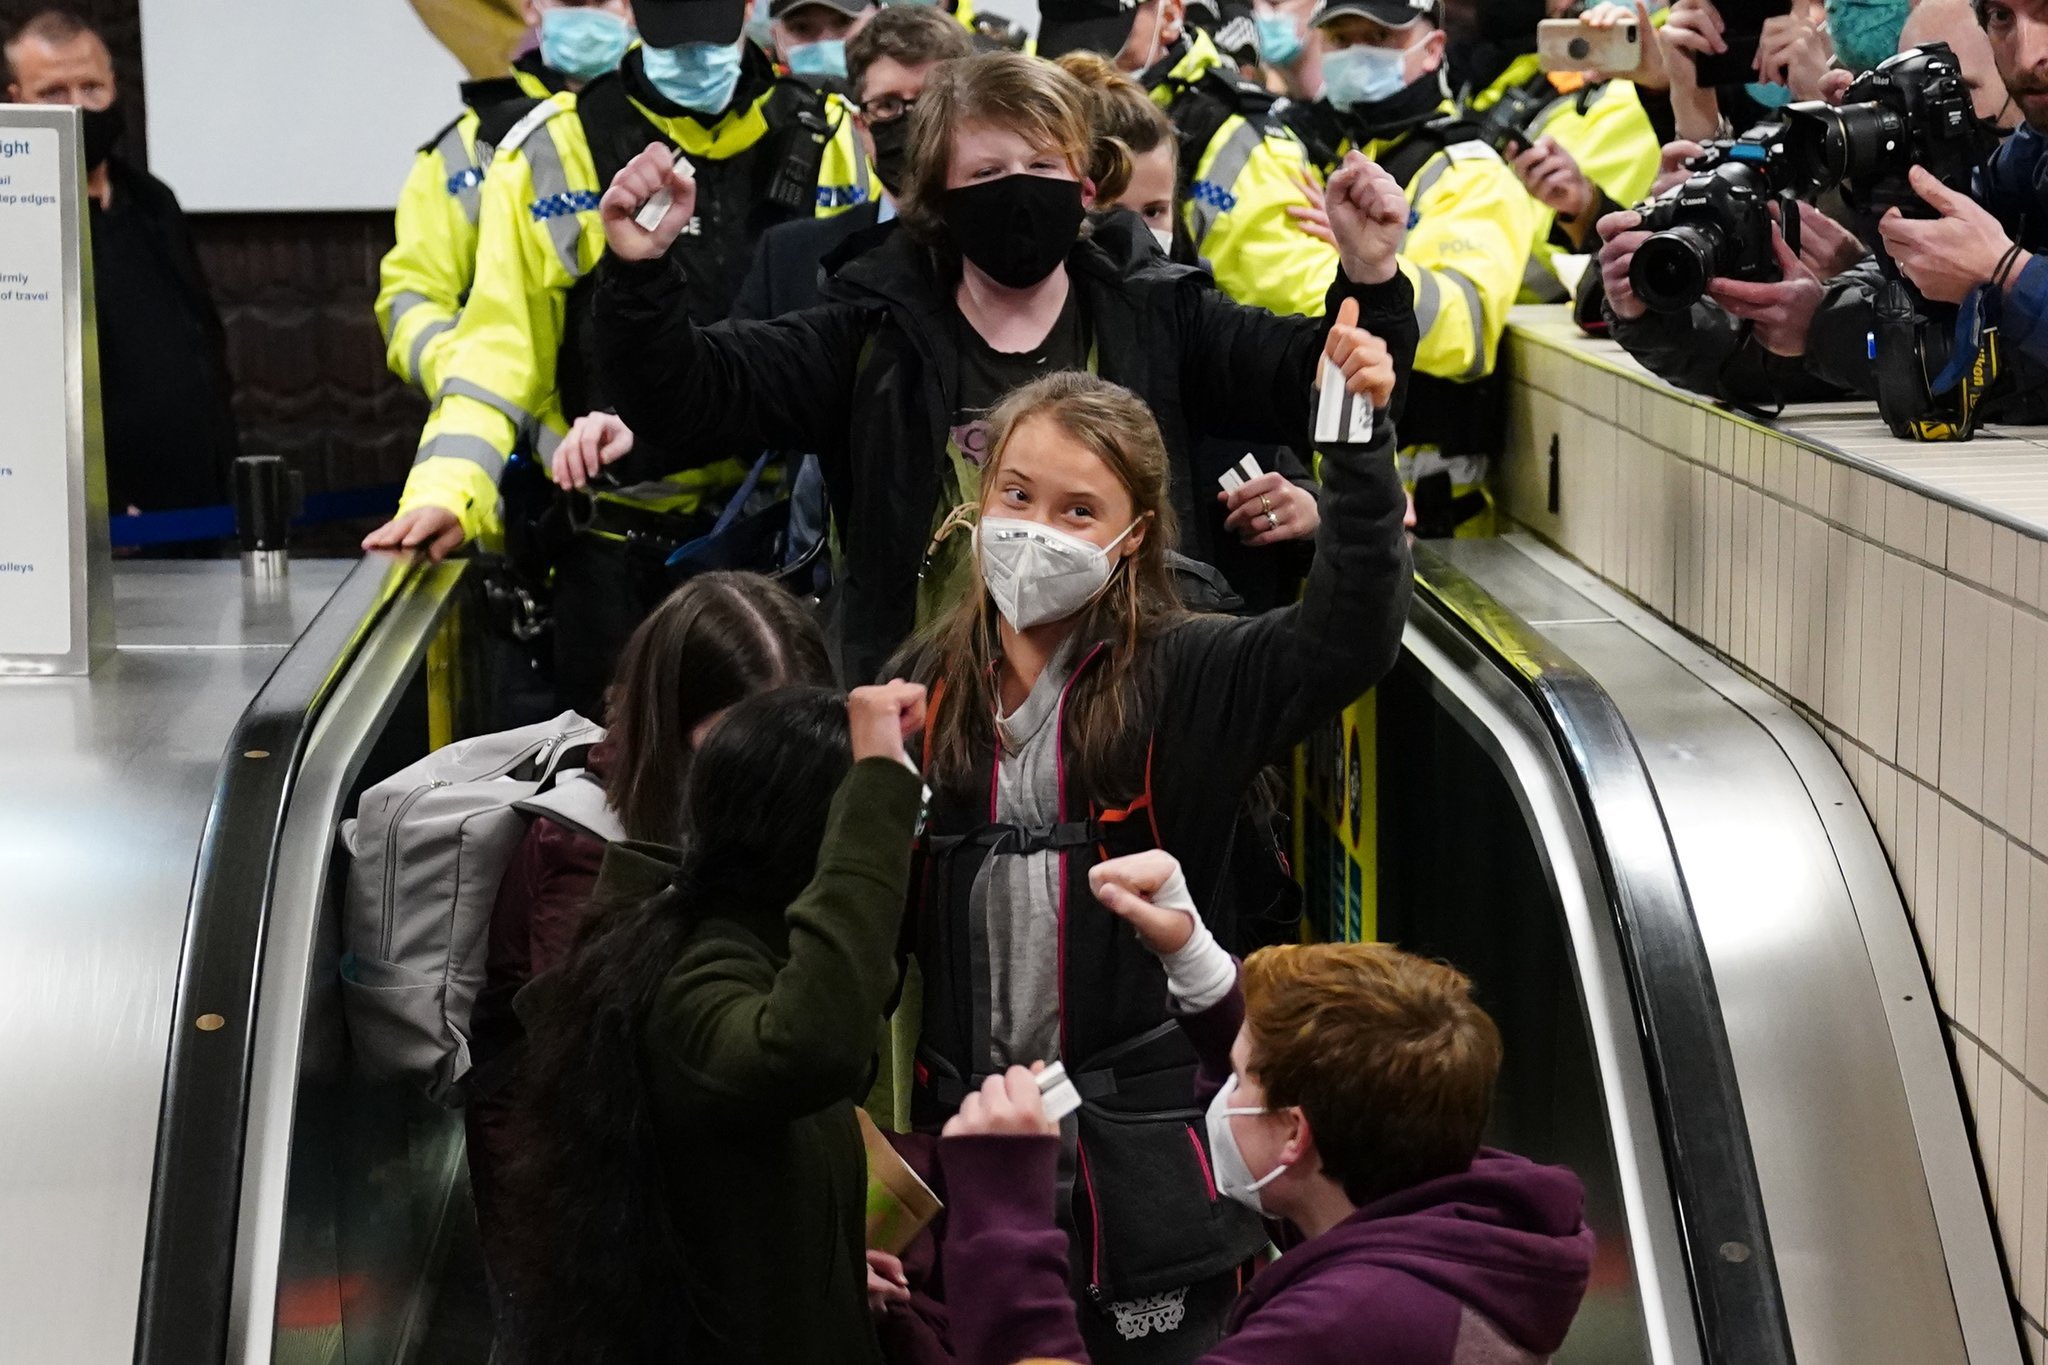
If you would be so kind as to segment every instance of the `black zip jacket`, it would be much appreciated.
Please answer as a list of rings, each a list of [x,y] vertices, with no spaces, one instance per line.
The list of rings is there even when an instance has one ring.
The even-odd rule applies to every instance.
[[[619,414],[642,438],[700,464],[735,449],[796,449],[819,454],[843,545],[841,664],[848,680],[870,679],[914,628],[917,577],[942,488],[943,454],[959,384],[953,291],[958,272],[913,238],[888,226],[856,237],[827,266],[829,303],[770,321],[693,326],[675,301],[685,284],[680,265],[604,259],[596,307],[598,356],[614,386]],[[1147,399],[1174,460],[1174,497],[1192,558],[1212,562],[1201,534],[1221,521],[1210,514],[1218,469],[1199,467],[1196,434],[1310,449],[1311,391],[1328,321],[1280,316],[1230,302],[1198,270],[1172,265],[1131,234],[1145,231],[1134,215],[1111,214],[1068,257],[1068,270],[1081,295],[1101,374]],[[1339,272],[1328,297],[1328,318],[1346,297],[1358,300],[1362,324],[1387,342],[1402,380],[1392,408],[1397,415],[1416,343],[1411,290],[1401,275],[1379,286],[1356,286]]]
[[[1234,1264],[1266,1237],[1257,1222],[1214,1192],[1200,1111],[1194,1108],[1195,1054],[1171,1015],[1165,977],[1156,959],[1089,891],[1088,871],[1100,859],[1160,846],[1180,859],[1195,899],[1220,940],[1235,941],[1226,882],[1239,803],[1257,769],[1379,682],[1397,658],[1411,590],[1411,560],[1402,524],[1406,502],[1393,462],[1395,437],[1383,428],[1371,446],[1325,451],[1322,514],[1314,560],[1301,602],[1247,620],[1188,614],[1140,644],[1141,719],[1127,773],[1076,772],[1061,700],[1062,794],[1056,836],[1063,845],[1058,1012],[1062,1059],[1084,1095],[1071,1217],[1082,1284],[1101,1300],[1120,1301],[1191,1284]],[[925,984],[914,1115],[919,1129],[936,1129],[988,1068],[987,929],[974,915],[971,890],[986,859],[995,756],[992,744],[973,782],[933,797],[908,933]],[[1137,797],[1106,821],[1090,792],[1120,792]],[[924,644],[903,671],[930,679],[935,662]],[[1077,680],[1119,646],[1103,641],[1084,654]]]

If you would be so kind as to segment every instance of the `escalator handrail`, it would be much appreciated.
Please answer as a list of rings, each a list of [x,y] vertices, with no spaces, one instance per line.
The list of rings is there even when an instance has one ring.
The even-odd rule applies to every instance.
[[[1632,733],[1612,699],[1589,674],[1469,577],[1421,543],[1416,546],[1416,624],[1453,630],[1504,669],[1535,708],[1552,738],[1592,843],[1629,985],[1706,1359],[1745,1365],[1791,1365],[1794,1350],[1734,1063],[1709,959],[1658,798]],[[1633,831],[1656,830],[1661,838],[1608,839],[1602,830],[1625,825]]]
[[[226,1358],[240,1204],[257,993],[282,829],[305,749],[325,704],[367,639],[395,602],[419,581],[424,558],[371,555],[356,565],[294,643],[241,715],[226,747],[200,846],[175,994],[146,1233],[134,1357],[136,1365],[212,1365]]]

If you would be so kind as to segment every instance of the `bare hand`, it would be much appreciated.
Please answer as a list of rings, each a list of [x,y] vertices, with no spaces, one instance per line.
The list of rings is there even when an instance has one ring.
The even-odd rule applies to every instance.
[[[1989,282],[2012,242],[1996,219],[1978,203],[1946,187],[1923,168],[1915,166],[1908,174],[1912,189],[1942,216],[1935,220],[1908,219],[1898,209],[1888,211],[1878,226],[1887,250],[1902,274],[1929,300],[1957,304],[1978,286]]]
[[[1004,1075],[988,1077],[980,1090],[968,1095],[958,1112],[946,1123],[941,1133],[945,1137],[982,1136],[1058,1136],[1059,1126],[1047,1118],[1033,1071],[1020,1066],[1011,1066]]]
[[[1334,247],[1337,243],[1327,216],[1325,190],[1312,176],[1303,176],[1299,182],[1303,190],[1306,203],[1288,207],[1287,212],[1301,231]]]
[[[566,490],[582,489],[607,466],[629,455],[635,446],[634,434],[614,413],[594,412],[577,419],[553,456],[550,472],[555,484]]]
[[[1164,886],[1176,880],[1183,872],[1178,861],[1164,851],[1155,850],[1103,862],[1090,869],[1090,888],[1100,904],[1130,925],[1148,950],[1159,956],[1169,956],[1187,945],[1195,930],[1195,917],[1185,910],[1154,904],[1153,897]]]
[[[1659,31],[1670,51],[1691,57],[1725,54],[1728,49],[1723,18],[1710,0],[1677,0],[1671,7],[1667,21]]]
[[[1823,73],[1819,83],[1819,98],[1830,104],[1839,106],[1843,97],[1855,79],[1855,74],[1845,69],[1831,69]]]
[[[1598,190],[1580,169],[1574,158],[1557,144],[1554,138],[1546,133],[1514,158],[1512,168],[1533,197],[1563,220],[1570,221],[1589,213],[1598,201]]]
[[[1410,210],[1403,188],[1389,173],[1354,149],[1330,178],[1325,191],[1325,211],[1346,275],[1357,284],[1379,284],[1391,279],[1397,270],[1396,257],[1405,238]]]
[[[665,255],[695,215],[696,189],[695,180],[675,164],[672,151],[661,143],[652,143],[619,171],[599,201],[599,214],[611,252],[620,258],[633,261],[653,260]],[[671,190],[673,202],[652,231],[639,226],[635,216],[663,187]]]
[[[364,538],[362,548],[366,551],[387,550],[392,551],[424,548],[432,561],[438,563],[461,546],[467,537],[455,512],[436,506],[422,506],[399,515]]]
[[[1794,357],[1805,354],[1808,333],[1823,296],[1820,279],[1791,251],[1779,229],[1773,224],[1772,243],[1783,278],[1777,282],[1755,282],[1721,279],[1711,281],[1706,295],[1736,317],[1750,322],[1758,343],[1773,354]]]
[[[1605,29],[1629,22],[1636,23],[1640,41],[1640,63],[1634,72],[1602,73],[1625,77],[1643,89],[1667,89],[1671,83],[1668,57],[1659,30],[1651,21],[1649,10],[1643,0],[1634,0],[1634,4],[1614,3],[1610,1],[1595,6],[1581,15],[1581,22],[1589,28]]]
[[[1640,229],[1641,215],[1632,210],[1604,215],[1595,226],[1602,243],[1598,256],[1598,265],[1608,305],[1617,317],[1626,320],[1641,319],[1648,309],[1633,293],[1629,275],[1634,255],[1651,234]]]
[[[1759,80],[1783,85],[1790,90],[1794,99],[1804,101],[1821,98],[1821,80],[1828,69],[1834,53],[1826,32],[1793,13],[1767,17],[1760,35],[1755,65]]]
[[[851,743],[854,759],[883,758],[909,765],[903,741],[923,728],[926,712],[927,691],[924,686],[900,680],[854,689],[847,700]]]
[[[1799,214],[1799,260],[1823,282],[1843,273],[1869,254],[1862,242],[1845,227],[1816,208],[1806,207]]]
[[[1224,528],[1238,535],[1249,546],[1258,547],[1282,541],[1311,539],[1319,525],[1319,510],[1316,497],[1278,473],[1267,472],[1231,491],[1217,495],[1228,511]]]
[[[1393,396],[1397,376],[1385,342],[1357,325],[1358,307],[1356,300],[1347,298],[1341,303],[1337,318],[1327,333],[1324,356],[1342,371],[1348,392],[1368,397],[1376,408],[1384,408]]]
[[[1660,169],[1650,191],[1653,197],[1660,195],[1691,177],[1691,162],[1705,154],[1705,148],[1696,141],[1678,139],[1660,148]]]
[[[870,1249],[866,1253],[868,1303],[872,1316],[883,1317],[893,1305],[909,1302],[911,1295],[906,1275],[899,1259],[885,1252]]]

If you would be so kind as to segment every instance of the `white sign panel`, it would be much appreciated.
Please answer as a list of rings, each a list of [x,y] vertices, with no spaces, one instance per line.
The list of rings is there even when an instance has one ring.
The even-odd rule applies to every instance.
[[[77,115],[74,110],[0,105],[0,672],[70,673],[86,671],[103,624],[107,560],[103,474],[96,422],[86,420],[87,394],[96,413],[96,367],[86,355],[89,268],[84,253]]]

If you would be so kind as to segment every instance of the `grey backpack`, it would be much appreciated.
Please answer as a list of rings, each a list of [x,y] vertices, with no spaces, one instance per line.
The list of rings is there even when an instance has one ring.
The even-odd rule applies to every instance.
[[[365,791],[355,820],[343,823],[340,835],[352,859],[343,923],[343,991],[348,1024],[359,1066],[370,1079],[412,1079],[439,1103],[460,1103],[462,1082],[471,1069],[471,1014],[484,981],[488,933],[499,885],[533,816],[542,814],[609,842],[624,837],[600,784],[583,769],[590,749],[605,737],[603,729],[571,711],[541,724],[475,737],[438,750]]]

